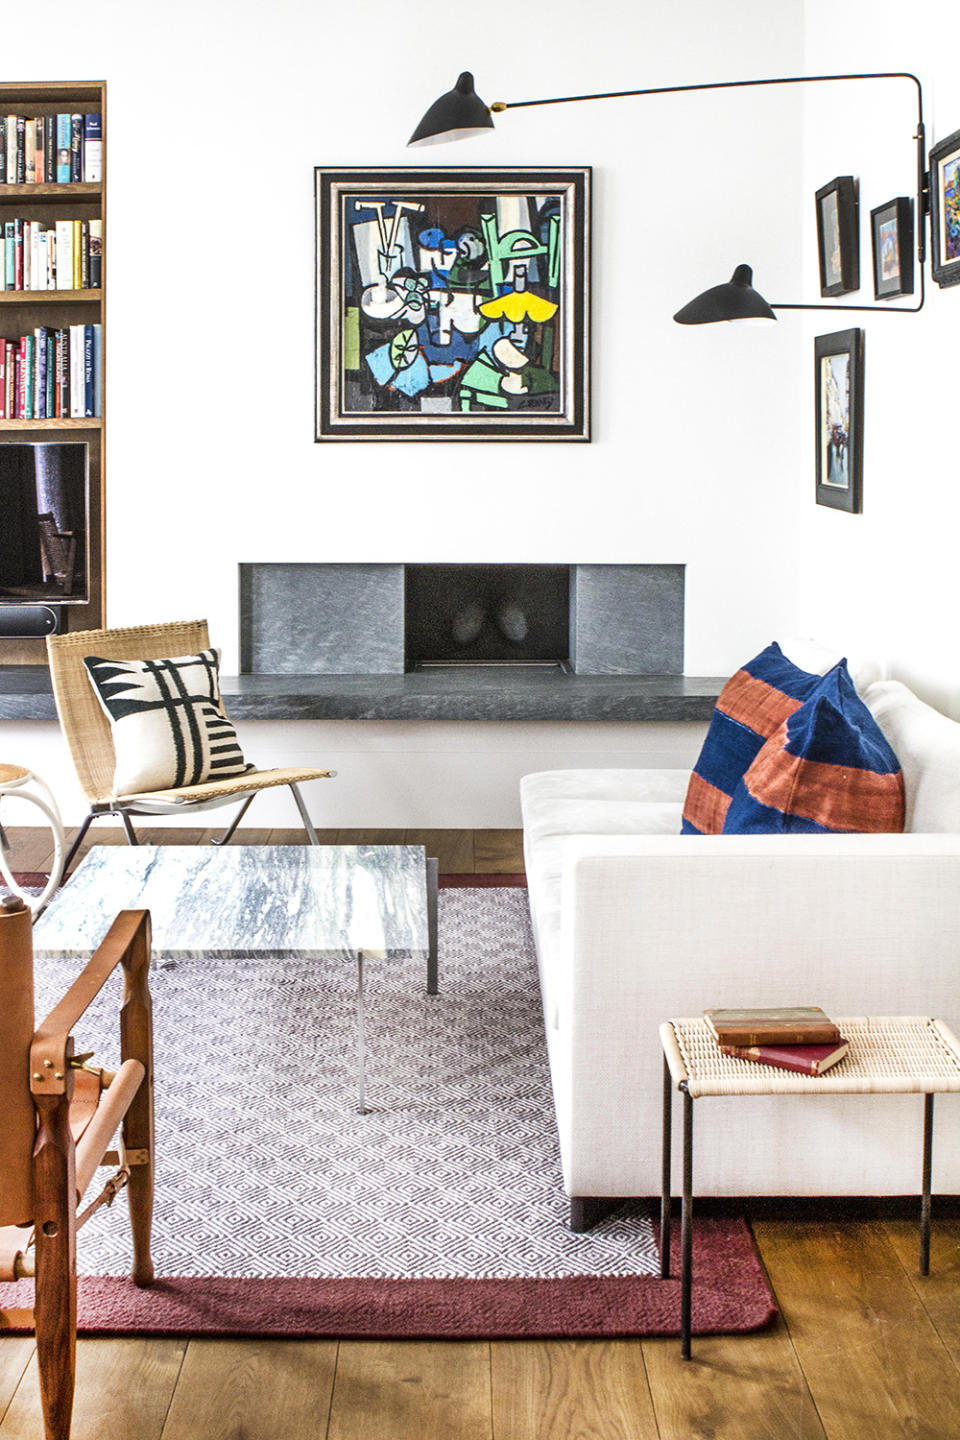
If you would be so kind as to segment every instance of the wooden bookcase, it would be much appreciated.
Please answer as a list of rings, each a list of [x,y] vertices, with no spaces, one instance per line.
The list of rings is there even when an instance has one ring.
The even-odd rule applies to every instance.
[[[90,491],[89,534],[90,556],[89,603],[62,606],[63,628],[73,631],[102,626],[105,622],[104,586],[106,371],[107,334],[105,320],[109,243],[106,232],[107,128],[106,82],[54,82],[27,84],[0,83],[0,115],[17,114],[28,116],[63,113],[100,113],[102,117],[102,177],[100,183],[60,183],[0,184],[0,224],[14,217],[54,224],[58,219],[100,219],[103,223],[103,238],[101,288],[66,291],[0,291],[0,338],[4,341],[26,334],[38,326],[63,327],[75,324],[100,324],[103,328],[103,399],[101,417],[82,419],[0,419],[0,444],[50,441],[62,434],[64,439],[82,438],[88,445]],[[0,637],[0,664],[46,664],[45,640]]]

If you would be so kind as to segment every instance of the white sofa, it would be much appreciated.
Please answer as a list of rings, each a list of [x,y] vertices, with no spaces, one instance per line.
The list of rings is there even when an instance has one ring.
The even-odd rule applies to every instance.
[[[593,1197],[655,1196],[659,1191],[662,1061],[657,1028],[664,1018],[699,1015],[706,1006],[819,1004],[834,1015],[929,1014],[946,1019],[960,1034],[960,726],[923,703],[899,682],[870,679],[875,670],[851,667],[857,687],[900,760],[905,780],[908,830],[902,834],[699,836],[678,833],[689,773],[676,770],[571,770],[531,773],[521,781],[525,855],[565,1187],[575,1229],[590,1223]],[[918,1096],[796,1098],[780,1096],[706,1100],[696,1107],[697,1195],[881,1195],[917,1193],[921,1183],[922,1099]],[[933,1182],[935,1193],[960,1193],[960,1096],[937,1102]],[[788,650],[805,669],[823,668]]]

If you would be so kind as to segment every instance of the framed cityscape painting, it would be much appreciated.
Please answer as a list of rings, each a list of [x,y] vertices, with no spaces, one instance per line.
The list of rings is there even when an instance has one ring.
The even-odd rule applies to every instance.
[[[316,440],[589,440],[590,169],[316,169]]]
[[[851,329],[815,338],[816,499],[818,504],[859,514],[862,508],[863,417],[864,409],[863,366],[863,329]]]
[[[852,176],[839,176],[816,192],[818,246],[821,296],[833,297],[859,289],[859,221],[857,184]]]

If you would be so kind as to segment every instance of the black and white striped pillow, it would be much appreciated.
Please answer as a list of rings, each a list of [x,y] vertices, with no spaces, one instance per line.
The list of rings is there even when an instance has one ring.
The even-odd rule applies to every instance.
[[[163,659],[123,661],[90,656],[83,659],[101,704],[111,722],[116,761],[114,788],[115,796],[184,786],[243,775],[251,766],[245,763],[234,729],[219,709],[219,650],[211,648],[196,655]]]

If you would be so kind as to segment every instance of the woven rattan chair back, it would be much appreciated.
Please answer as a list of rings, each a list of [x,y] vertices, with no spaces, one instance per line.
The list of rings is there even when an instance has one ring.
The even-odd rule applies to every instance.
[[[110,725],[96,695],[83,661],[87,655],[120,660],[155,659],[192,654],[210,646],[207,620],[198,620],[114,629],[99,629],[47,636],[47,649],[52,683],[58,715],[82,789],[91,805],[107,804],[112,797],[115,757]]]

